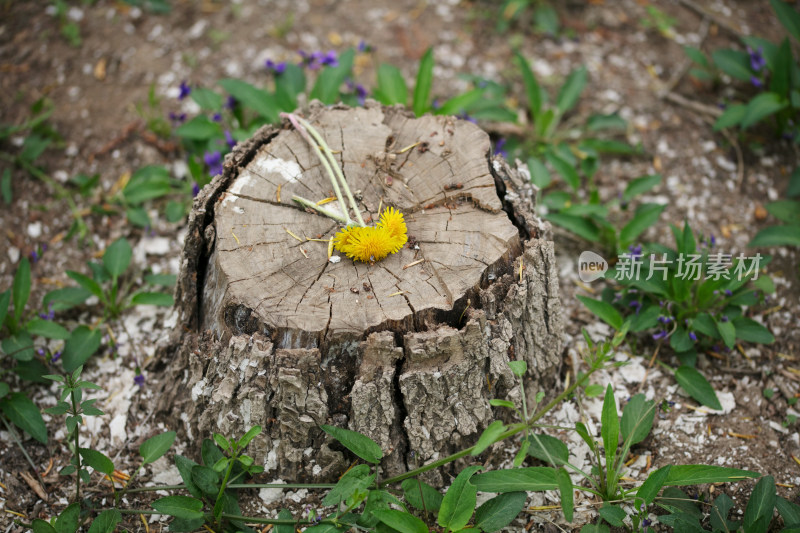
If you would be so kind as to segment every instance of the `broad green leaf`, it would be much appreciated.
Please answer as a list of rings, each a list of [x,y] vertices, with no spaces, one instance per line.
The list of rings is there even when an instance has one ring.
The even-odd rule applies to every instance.
[[[349,470],[342,476],[334,487],[328,493],[323,500],[323,505],[327,506],[339,504],[352,496],[354,492],[361,490],[366,490],[375,478],[375,474],[370,474],[370,469],[369,465],[359,464]]]
[[[574,166],[556,154],[549,151],[545,156],[548,161],[553,167],[564,179],[573,190],[577,190],[580,186],[580,178]]]
[[[791,198],[795,197],[800,196],[800,166],[798,166],[792,173],[789,180],[789,184],[787,192],[787,196]]]
[[[335,67],[324,68],[320,73],[310,95],[311,99],[318,99],[325,104],[335,104],[339,99],[339,91],[341,86],[351,71],[355,54],[354,50],[350,49],[339,55],[339,64]]]
[[[734,347],[735,341],[736,336],[735,327],[730,320],[726,321],[714,319],[719,333],[723,341],[729,349]]]
[[[514,403],[507,400],[493,399],[489,401],[490,405],[497,407],[505,407],[510,409],[514,409],[516,407]]]
[[[274,533],[295,533],[295,528],[291,525],[276,525],[274,529]],[[291,511],[287,509],[282,509],[278,514],[278,519],[283,520],[293,520],[293,516]]]
[[[241,80],[228,78],[220,80],[218,84],[243,105],[253,110],[269,122],[274,123],[278,121],[279,117],[279,111],[273,95],[266,91],[255,87],[252,85]],[[180,131],[183,126],[176,132],[179,136],[183,136]],[[222,137],[222,131],[215,135],[215,137]],[[219,128],[218,124],[211,122],[215,125]]]
[[[191,468],[191,481],[194,487],[198,490],[201,495],[200,498],[204,494],[210,497],[216,498],[216,496],[219,492],[220,479],[221,475],[213,469],[209,467],[195,464]]]
[[[14,314],[16,321],[20,320],[29,297],[31,288],[31,280],[30,263],[27,257],[23,257],[20,262],[14,277],[12,288],[12,292],[14,307]]]
[[[601,139],[589,138],[582,141],[579,147],[582,150],[593,150],[600,153],[623,155],[637,155],[645,153],[641,144],[634,147],[625,142],[613,139]]]
[[[39,410],[33,402],[26,396],[19,392],[14,392],[0,399],[0,409],[7,418],[18,427],[25,431],[35,439],[43,444],[47,444],[47,429]]]
[[[482,466],[469,466],[460,472],[444,495],[437,519],[438,525],[451,530],[457,530],[463,528],[469,521],[474,511],[477,500],[477,487],[470,483],[470,479]]]
[[[556,470],[556,476],[559,487],[562,508],[565,518],[568,523],[572,522],[574,509],[574,500],[573,485],[568,472],[563,467]]]
[[[800,14],[788,3],[782,0],[770,0],[771,5],[776,14],[777,18],[795,40],[800,42]]]
[[[754,488],[746,507],[743,518],[743,529],[749,533],[765,533],[767,530],[772,519],[777,497],[775,482],[773,476],[765,476],[759,480]]]
[[[508,428],[499,420],[495,420],[482,433],[477,442],[473,447],[471,454],[473,456],[479,455],[481,453],[498,440],[499,436]]]
[[[544,434],[533,434],[528,437],[529,444],[528,451],[528,455],[555,466],[559,466],[568,463],[569,451],[566,445],[560,439]]]
[[[741,81],[750,81],[752,74],[749,63],[749,55],[745,52],[729,49],[720,49],[712,52],[712,59],[716,67],[732,77]]]
[[[662,179],[661,174],[656,174],[652,175],[647,175],[631,180],[628,185],[627,185],[623,194],[623,201],[628,202],[632,200],[633,198],[650,190],[660,184]]]
[[[716,120],[713,126],[713,130],[715,131],[739,125],[747,112],[747,106],[742,104],[735,105],[732,105],[726,108],[722,115]]]
[[[771,66],[772,72],[770,83],[770,92],[778,95],[785,99],[789,99],[791,86],[793,61],[790,42],[786,37],[783,41],[774,58],[774,64]]]
[[[25,326],[29,334],[36,335],[51,339],[64,340],[70,337],[70,332],[60,325],[50,320],[44,320],[36,317]]]
[[[138,292],[131,297],[131,305],[149,305],[167,307],[171,307],[174,303],[173,295],[161,292]]]
[[[388,64],[381,64],[378,69],[377,76],[377,87],[374,93],[377,100],[386,105],[390,105],[399,104],[406,105],[408,96],[408,93],[404,78],[400,70],[395,66]]]
[[[679,326],[675,330],[670,337],[670,347],[677,352],[684,352],[689,350],[693,347],[693,343],[685,327]]]
[[[10,389],[9,385],[8,384],[4,382],[0,382],[0,398],[4,397],[9,393]]]
[[[32,361],[35,353],[33,345],[33,340],[27,331],[21,331],[14,335],[7,337],[0,342],[4,353],[13,357],[19,361]]]
[[[122,521],[121,513],[116,509],[108,509],[103,511],[93,520],[91,525],[89,528],[88,533],[111,533],[115,530],[117,525]]]
[[[403,490],[405,500],[411,505],[417,509],[433,513],[438,512],[441,506],[443,495],[433,487],[422,481],[415,478],[411,478],[403,481],[401,486]]]
[[[603,406],[601,414],[601,436],[605,449],[606,465],[610,465],[614,464],[614,460],[619,442],[620,424],[616,404],[616,400],[610,383],[606,389]]]
[[[3,172],[2,177],[0,177],[0,196],[2,196],[3,200],[6,204],[11,204],[13,200],[12,183],[12,177],[10,168],[5,168]]]
[[[629,332],[640,332],[655,327],[661,314],[661,308],[656,305],[647,305],[638,313],[629,317],[630,323]]]
[[[788,106],[788,102],[779,95],[771,92],[765,92],[759,94],[748,103],[744,116],[741,121],[741,128],[746,129],[767,117],[783,109]]]
[[[538,188],[542,189],[548,186],[553,181],[550,173],[543,163],[538,158],[530,157],[527,163],[531,178],[531,182]]]
[[[594,314],[602,320],[617,330],[621,329],[623,322],[622,315],[609,303],[584,296],[578,295],[577,298]]]
[[[800,225],[785,225],[781,226],[773,226],[767,227],[757,233],[755,237],[748,243],[748,247],[791,246],[800,246]]]
[[[66,271],[67,276],[74,280],[83,288],[88,291],[93,295],[97,297],[102,301],[104,300],[104,296],[103,291],[98,282],[83,274],[73,271]]]
[[[480,492],[496,492],[500,493],[520,491],[535,491],[556,490],[558,486],[556,479],[555,469],[548,467],[525,467],[491,471],[473,476],[470,481]]]
[[[649,505],[653,502],[668,478],[670,470],[673,466],[667,465],[651,473],[645,481],[639,488],[636,494],[636,504],[639,505],[639,500],[643,501],[645,505]]]
[[[148,165],[138,169],[131,177],[123,190],[122,194],[126,202],[134,206],[138,206],[148,200],[163,197],[172,191],[169,171],[162,165]],[[205,120],[211,123],[208,127],[212,129],[213,136],[222,136],[221,128],[219,124]],[[145,210],[137,208],[144,213],[138,214],[138,218],[149,219]],[[130,208],[127,217],[131,219]],[[203,127],[198,124],[198,128]]]
[[[613,130],[620,130],[625,131],[627,128],[627,122],[617,114],[604,115],[593,115],[589,117],[586,123],[586,127],[588,131]]]
[[[582,217],[560,213],[547,213],[543,218],[574,233],[585,240],[592,242],[598,242],[600,239],[600,232],[596,225],[592,222]]]
[[[728,515],[734,504],[730,497],[723,492],[714,499],[713,506],[709,514],[710,524],[713,531],[734,531],[738,529],[738,522],[733,522],[728,520]]]
[[[696,369],[686,366],[681,366],[675,372],[675,378],[679,385],[693,398],[700,403],[708,406],[716,410],[721,410],[722,408],[714,390],[705,378]]]
[[[85,325],[81,325],[74,329],[69,339],[66,340],[63,351],[62,358],[63,367],[66,372],[72,372],[87,361],[97,350],[101,343],[102,337],[102,333],[100,329],[91,329]]]
[[[766,204],[766,210],[775,217],[784,222],[791,223],[800,223],[800,201],[788,200],[781,200]]]
[[[55,523],[55,531],[58,533],[76,533],[78,527],[80,515],[80,506],[77,502],[69,505],[61,512]]]
[[[217,138],[221,138],[223,134],[222,128],[219,123],[215,122],[204,116],[200,115],[195,117],[179,126],[175,131],[175,135],[184,139],[196,141],[206,141]]]
[[[158,499],[150,505],[159,513],[190,520],[203,517],[202,509],[204,505],[202,501],[192,497],[180,495],[173,495]]]
[[[746,479],[760,477],[760,474],[746,470],[709,465],[672,465],[666,480],[663,486],[686,486],[710,483],[719,483],[736,482]]]
[[[683,46],[684,50],[687,56],[695,63],[701,66],[705,67],[709,67],[709,62],[705,55],[702,51],[695,47],[689,46]]]
[[[649,434],[652,427],[655,414],[655,402],[651,400],[647,400],[644,394],[639,393],[633,396],[624,408],[621,423],[621,432],[623,440],[630,446],[638,443],[644,440]]]
[[[539,114],[546,99],[546,94],[541,87],[538,82],[535,75],[531,69],[527,60],[517,51],[514,58],[521,71],[526,92],[529,106],[534,122],[538,122]]]
[[[277,105],[282,111],[291,112],[297,108],[297,99],[299,94],[304,92],[306,84],[305,75],[303,69],[296,64],[288,63],[285,67],[284,72],[277,76],[275,80],[275,96]]]
[[[366,461],[375,464],[379,463],[384,454],[379,445],[366,436],[354,431],[327,425],[320,425],[321,429],[333,437],[357,456]]]
[[[223,454],[211,439],[204,439],[201,445],[201,455],[203,464],[210,467],[214,465],[224,458]]]
[[[80,448],[80,454],[83,459],[85,464],[91,467],[98,472],[111,476],[114,471],[114,464],[107,456],[100,452],[93,449],[84,448]]]
[[[621,230],[619,239],[621,243],[633,243],[641,233],[651,226],[655,224],[666,206],[666,204],[642,204],[636,211],[633,218]]]
[[[616,505],[605,504],[598,509],[598,512],[603,519],[611,525],[615,527],[624,527],[624,520],[627,516],[624,510]]]
[[[61,289],[57,289],[49,292],[43,297],[43,307],[50,308],[51,303],[54,312],[63,311],[84,303],[92,294],[82,287],[66,287]],[[3,307],[0,304],[0,309]]]
[[[11,290],[9,289],[0,294],[0,329],[3,325],[8,312],[11,299]]]
[[[527,370],[527,362],[523,360],[516,360],[514,361],[510,361],[507,363],[512,372],[516,377],[520,377],[524,376]]]
[[[40,519],[36,519],[32,521],[31,528],[34,533],[61,533],[56,531],[50,523],[44,520]],[[76,529],[69,533],[73,533],[77,528],[76,524]]]
[[[119,238],[105,250],[103,257],[103,265],[114,280],[124,273],[130,263],[132,256],[132,248],[129,242],[124,238]]]
[[[556,105],[560,113],[563,114],[572,109],[576,104],[580,95],[587,83],[588,72],[586,68],[582,66],[571,73],[568,77],[561,89],[558,96]]]
[[[194,466],[200,466],[193,461],[181,455],[175,455],[175,464],[184,483],[191,494],[197,498],[202,498],[203,494],[202,490],[194,483],[192,475],[192,470]]]
[[[377,517],[380,521],[389,526],[400,533],[428,533],[429,529],[422,520],[406,512],[392,509],[384,509],[382,510],[376,510],[372,511],[373,516]]]
[[[764,326],[752,319],[744,317],[740,317],[733,320],[736,333],[736,338],[745,341],[766,344],[771,344],[775,339],[771,332]]]
[[[193,101],[195,101],[203,110],[216,111],[222,107],[223,99],[221,95],[209,89],[201,88],[194,88],[190,95]]]
[[[499,530],[507,526],[515,519],[525,506],[527,499],[527,494],[524,492],[508,492],[497,496],[485,502],[476,510],[474,523],[477,528],[486,533],[491,533]]]
[[[483,98],[485,93],[484,89],[477,88],[458,95],[444,102],[441,107],[435,110],[435,114],[440,115],[462,115],[467,114],[471,107]]]
[[[781,497],[778,497],[775,503],[781,517],[783,518],[785,526],[795,528],[800,526],[800,506]]]
[[[252,427],[239,439],[238,444],[240,449],[244,449],[254,438],[260,434],[262,430],[261,426],[256,425]]]
[[[167,452],[174,442],[176,435],[176,431],[168,431],[154,436],[148,439],[139,446],[139,453],[143,459],[143,464],[150,464],[157,460]]]
[[[419,117],[429,110],[429,97],[432,86],[434,61],[433,52],[433,48],[429,48],[422,57],[420,61],[413,97],[413,110],[416,116]]]
[[[175,285],[178,277],[174,274],[149,274],[144,277],[145,283],[150,285],[161,286],[165,286],[170,287]]]

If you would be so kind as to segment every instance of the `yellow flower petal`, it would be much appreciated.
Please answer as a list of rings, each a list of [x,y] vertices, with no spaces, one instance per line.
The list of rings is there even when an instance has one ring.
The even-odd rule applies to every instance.
[[[401,213],[393,208],[387,208],[383,213],[379,222],[373,227],[366,227],[350,226],[339,231],[334,238],[334,245],[336,249],[351,259],[366,262],[373,262],[378,261],[393,253],[400,251],[407,241],[407,228]]]

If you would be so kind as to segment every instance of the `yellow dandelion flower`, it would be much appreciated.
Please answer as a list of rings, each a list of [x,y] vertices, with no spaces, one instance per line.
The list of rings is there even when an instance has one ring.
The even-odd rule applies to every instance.
[[[336,249],[351,259],[366,262],[375,262],[401,250],[407,241],[407,229],[402,213],[392,208],[386,209],[375,227],[366,227],[350,226],[339,231],[334,238],[334,245]]]

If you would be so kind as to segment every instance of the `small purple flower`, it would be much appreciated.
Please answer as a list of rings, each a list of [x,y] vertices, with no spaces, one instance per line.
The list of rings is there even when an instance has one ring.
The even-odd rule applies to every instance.
[[[664,329],[652,335],[653,340],[659,340],[664,338],[667,337],[667,333]]]
[[[230,131],[225,129],[224,134],[226,143],[230,149],[234,149],[233,148],[237,143],[237,142],[233,137]]]
[[[640,245],[630,245],[628,248],[629,251],[632,259],[634,258],[641,257],[642,255],[642,245],[638,244]]]
[[[697,336],[693,331],[689,331],[688,335],[690,339],[694,342],[698,341],[697,340]]]
[[[495,147],[495,151],[496,155],[499,155],[506,159],[508,158],[508,154],[504,147],[507,142],[505,138],[501,138],[497,140]]]
[[[729,320],[728,316],[724,315],[720,317],[721,322],[728,322]]]
[[[670,323],[672,319],[671,317],[662,315],[658,317],[658,322],[665,325]]]
[[[178,101],[183,100],[188,96],[189,96],[191,92],[191,87],[187,84],[186,80],[182,81],[180,85],[179,90]]]
[[[758,72],[762,70],[766,65],[766,61],[763,55],[763,47],[758,47],[758,49],[754,50],[748,46],[747,50],[750,56],[750,65],[753,71]]]
[[[356,84],[355,89],[357,96],[359,104],[363,106],[368,95],[368,92],[364,86],[360,84]]]
[[[218,123],[222,121],[222,117],[220,113],[214,113],[214,114],[212,117],[212,121],[217,122],[219,122]]]
[[[761,79],[755,76],[751,76],[750,81],[753,86],[759,89],[763,89],[764,85]]]
[[[637,316],[641,309],[642,303],[636,300],[634,300],[629,303],[629,307],[635,308]]]
[[[285,71],[287,64],[286,62],[274,62],[268,59],[265,63],[266,69],[276,74],[281,74]]]
[[[477,124],[477,120],[469,115],[468,116],[467,112],[462,110],[462,112],[456,116],[459,118],[468,121],[472,123]]]
[[[216,151],[212,152],[205,152],[204,157],[204,161],[207,166],[209,170],[209,175],[213,177],[223,172],[222,161],[222,157],[220,151]]]
[[[329,50],[326,54],[322,55],[319,61],[321,65],[326,66],[334,67],[339,65],[337,54],[334,50]]]
[[[363,53],[368,51],[372,48],[366,43],[366,41],[362,39],[359,42],[359,43],[357,48],[358,52]]]
[[[45,351],[44,350],[43,348],[38,348],[37,351],[38,355],[43,356]]]
[[[194,182],[192,188],[192,197],[194,198],[198,195],[200,191],[200,187],[198,183]]]
[[[238,102],[237,102],[236,98],[231,95],[229,95],[226,100],[225,104],[224,105],[225,108],[231,110],[235,109],[236,106]]]
[[[725,295],[730,297],[733,294],[731,290],[729,289],[725,289],[724,292]]]
[[[144,386],[145,380],[145,376],[140,372],[142,371],[138,371],[138,372],[134,378],[134,383],[140,387],[140,388]]]
[[[186,113],[180,113],[170,112],[169,115],[170,120],[175,123],[179,124],[185,121],[187,116]]]
[[[39,313],[39,317],[44,320],[48,321],[53,320],[55,314],[54,309],[54,304],[50,303],[48,307],[48,312],[46,313]]]
[[[650,526],[652,522],[648,519],[644,519],[642,522],[642,525],[645,527]]]
[[[60,350],[54,353],[51,358],[51,362],[55,362],[59,360],[60,359],[62,355],[62,351]]]
[[[716,240],[714,234],[711,234],[710,236],[709,247],[712,248],[715,246],[716,242]]]
[[[432,100],[431,108],[434,110],[436,110],[440,108],[441,107],[441,103],[438,98],[434,98],[433,102]]]
[[[719,290],[714,290],[713,292],[713,296],[714,294],[715,296],[719,294]]]
[[[39,253],[38,248],[33,250],[30,254],[31,260],[33,263],[37,263],[40,257]]]

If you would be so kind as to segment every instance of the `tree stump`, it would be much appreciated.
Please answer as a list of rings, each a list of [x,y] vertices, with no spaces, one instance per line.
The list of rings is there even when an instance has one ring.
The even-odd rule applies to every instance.
[[[400,107],[386,108],[373,102],[362,108],[312,106],[308,118],[331,146],[366,218],[377,219],[380,207],[394,206],[405,214],[410,243],[399,252],[375,264],[329,261],[327,241],[341,225],[292,202],[293,193],[317,201],[333,195],[328,178],[310,147],[288,123],[281,128],[265,127],[227,156],[223,172],[196,197],[184,246],[176,298],[180,319],[169,343],[161,351],[158,371],[164,374],[159,410],[167,417],[180,419],[189,439],[204,438],[215,432],[236,436],[257,423],[265,429],[248,451],[273,477],[296,481],[335,479],[352,457],[318,428],[324,423],[363,432],[379,443],[385,454],[382,467],[390,476],[472,445],[494,416],[488,400],[519,395],[506,361],[527,360],[530,395],[544,389],[549,397],[560,362],[562,323],[552,242],[543,239],[545,226],[533,215],[531,187],[518,171],[492,157],[489,136],[474,124],[451,117],[429,116],[417,118]],[[433,471],[427,480],[441,485],[441,474]]]

